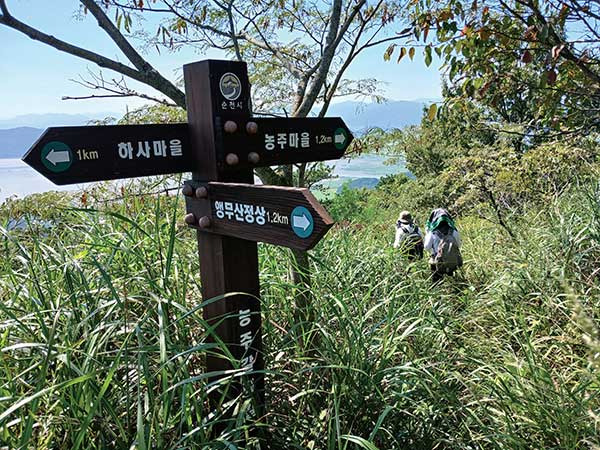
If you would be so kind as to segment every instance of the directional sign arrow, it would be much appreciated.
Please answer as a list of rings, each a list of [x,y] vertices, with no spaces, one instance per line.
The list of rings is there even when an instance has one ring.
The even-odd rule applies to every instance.
[[[333,220],[308,189],[273,186],[212,182],[205,184],[188,182],[193,188],[188,192],[194,192],[200,186],[207,187],[208,197],[199,199],[191,196],[186,199],[188,213],[193,214],[194,221],[191,225],[207,232],[259,242],[264,242],[304,250],[308,250],[316,245],[333,224]],[[201,220],[207,217],[211,220]]]
[[[46,155],[46,159],[52,164],[56,166],[60,163],[66,163],[70,162],[70,153],[67,151],[57,151],[53,149],[51,149],[51,151]]]
[[[232,170],[244,168],[289,164],[336,159],[341,158],[353,139],[352,134],[341,118],[252,118],[245,121],[237,120],[222,121],[217,123],[222,144],[217,149],[220,168]],[[226,158],[231,154],[237,155],[237,159]],[[237,161],[233,166],[227,161]]]
[[[154,124],[148,125],[93,126],[73,127],[58,127],[48,128],[23,158],[26,163],[56,184],[60,185],[125,178],[156,175],[191,171],[193,165],[188,128],[187,124]]]
[[[304,231],[311,225],[311,222],[306,214],[303,214],[299,215],[292,215],[293,223],[293,227],[295,228],[299,228]]]

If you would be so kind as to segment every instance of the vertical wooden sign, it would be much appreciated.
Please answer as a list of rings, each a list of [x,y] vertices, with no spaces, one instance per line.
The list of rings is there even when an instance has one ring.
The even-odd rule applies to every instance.
[[[239,395],[251,394],[255,400],[254,405],[255,414],[260,415],[264,409],[264,363],[262,351],[259,278],[257,244],[251,241],[197,231],[203,302],[224,295],[222,299],[209,304],[203,308],[204,319],[215,328],[211,340],[224,342],[235,361],[235,365],[251,373],[237,378],[238,382],[230,383],[226,392],[215,391],[211,396],[211,404],[215,407]],[[208,60],[184,65],[184,74],[189,130],[194,159],[193,184],[214,181],[254,184],[251,167],[225,173],[219,170],[223,124],[228,120],[245,121],[251,117],[250,104],[250,89],[246,64],[242,62]],[[217,352],[206,356],[206,372],[220,372],[235,369],[230,360],[224,355]],[[243,390],[242,385],[250,387]]]

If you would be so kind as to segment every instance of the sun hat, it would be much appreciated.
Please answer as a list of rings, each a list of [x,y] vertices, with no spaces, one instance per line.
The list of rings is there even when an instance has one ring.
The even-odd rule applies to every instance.
[[[413,222],[413,220],[411,214],[407,211],[402,211],[399,216],[398,222],[405,224],[412,224]]]

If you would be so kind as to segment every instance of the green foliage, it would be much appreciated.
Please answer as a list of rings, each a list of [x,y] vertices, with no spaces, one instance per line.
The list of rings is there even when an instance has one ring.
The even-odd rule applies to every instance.
[[[388,175],[381,177],[377,186],[377,190],[382,191],[388,194],[392,194],[398,191],[400,187],[411,180],[409,176],[404,173],[399,173],[401,174]]]
[[[347,183],[342,186],[340,192],[336,195],[325,201],[323,203],[329,213],[336,222],[360,221],[365,218],[363,216],[367,203],[368,193],[366,189],[353,189],[349,188]]]
[[[598,173],[598,143],[596,137],[559,137],[553,140],[548,137],[529,139],[518,131],[508,130],[506,126],[490,126],[490,110],[477,103],[462,102],[450,107],[446,106],[438,111],[435,120],[431,120],[428,108],[424,110],[421,125],[389,132],[389,137],[375,136],[380,143],[391,143],[397,155],[392,159],[403,157],[407,168],[417,179],[395,189],[399,201],[391,195],[383,197],[380,204],[383,209],[392,202],[398,204],[399,208],[422,210],[433,207],[443,206],[458,214],[475,213],[504,227],[508,233],[512,233],[507,221],[508,216],[518,215],[530,208],[535,208],[556,197],[571,186],[588,180]],[[446,88],[447,102],[452,102],[456,99]]]
[[[491,130],[482,130],[477,126],[485,116],[483,110],[472,105],[473,107],[463,110],[444,108],[439,111],[437,119],[433,120],[429,119],[428,110],[424,110],[422,122],[420,126],[409,127],[403,130],[397,149],[403,153],[406,161],[406,167],[417,177],[433,176],[439,174],[450,165],[452,158],[466,154],[472,149],[493,143],[497,138],[497,133]]]
[[[598,319],[600,247],[600,188],[588,183],[565,190],[541,209],[528,210],[520,217],[516,242],[476,216],[463,216],[458,224],[463,237],[465,264],[462,274],[435,287],[429,281],[429,270],[424,260],[407,268],[391,246],[395,205],[379,211],[380,203],[406,189],[396,203],[412,199],[415,181],[396,176],[371,193],[341,191],[350,205],[378,211],[375,217],[340,211],[353,221],[337,225],[311,255],[314,323],[296,323],[284,249],[263,244],[260,249],[269,414],[253,426],[268,427],[271,448],[579,448],[581,444],[598,445],[600,371]],[[43,207],[56,210],[57,219],[71,227],[52,227],[45,236],[33,229],[17,232],[3,230],[0,239],[0,404],[0,442],[8,447],[97,448],[226,448],[226,441],[240,446],[248,430],[242,409],[238,425],[230,424],[220,436],[210,437],[211,428],[220,418],[207,419],[203,355],[210,350],[201,313],[203,304],[198,283],[196,245],[191,232],[178,223],[183,207],[179,197],[139,196],[134,186],[125,188],[123,201],[105,203],[100,192],[89,194],[87,210],[55,208],[54,199],[47,197]],[[315,347],[305,347],[297,333],[318,336]]]
[[[7,220],[29,217],[36,218],[42,221],[50,221],[58,219],[63,216],[63,210],[67,208],[72,207],[75,196],[68,192],[63,192],[52,191],[48,192],[32,194],[22,199],[8,197],[2,204],[0,210],[0,223],[9,221]],[[51,209],[47,205],[52,205]]]
[[[384,217],[390,223],[395,223],[398,213],[403,210],[407,210],[411,212],[416,221],[424,225],[426,219],[433,208],[442,207],[452,208],[452,201],[448,199],[445,186],[438,177],[433,176],[411,179],[403,174],[399,174],[379,184],[375,190],[369,193],[369,205],[376,212],[373,217],[380,220]]]
[[[334,97],[351,95],[377,101],[382,99],[378,80],[373,77],[358,79],[347,78],[344,73],[361,52],[371,47],[404,38],[387,32],[389,25],[403,19],[403,7],[395,2],[382,2],[372,5],[366,2],[355,3],[344,1],[339,4],[321,3],[304,0],[271,2],[243,0],[233,3],[191,0],[174,2],[165,10],[153,1],[126,0],[121,2],[110,0],[103,3],[110,14],[114,13],[117,27],[142,38],[146,45],[172,52],[188,46],[203,52],[213,49],[227,53],[231,58],[247,62],[253,91],[253,104],[255,112],[272,114],[307,115],[318,102],[324,114]],[[335,39],[330,43],[327,31],[331,23],[340,23],[332,29]],[[155,31],[149,29],[144,16],[151,16]],[[309,101],[308,107],[299,108],[305,100]],[[155,20],[156,12],[160,12],[160,21]]]
[[[499,2],[492,0],[471,1],[455,0],[442,3],[430,0],[410,2],[410,14],[414,21],[412,30],[417,41],[422,40],[426,64],[431,63],[432,48],[442,60],[454,97],[448,105],[477,102],[490,110],[495,116],[494,120],[518,125],[524,135],[537,137],[549,134],[559,135],[567,130],[577,129],[577,134],[584,135],[598,130],[597,112],[600,75],[598,71],[599,26],[600,8],[592,2],[561,1],[531,2]],[[435,30],[435,38],[428,40],[429,29]]]
[[[121,125],[128,124],[142,124],[165,123],[176,123],[187,122],[186,112],[181,108],[163,105],[157,104],[159,105],[146,105],[128,113],[117,122]]]

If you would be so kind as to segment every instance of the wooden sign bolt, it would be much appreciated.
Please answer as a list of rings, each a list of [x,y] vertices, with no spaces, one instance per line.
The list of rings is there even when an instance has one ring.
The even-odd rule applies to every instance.
[[[234,166],[238,164],[239,162],[239,158],[236,154],[232,153],[228,153],[226,157],[226,163],[230,166]]]
[[[258,164],[260,161],[260,155],[256,152],[250,152],[248,155],[248,161],[253,164]]]
[[[189,225],[195,225],[197,222],[195,215],[192,213],[188,213],[184,218],[185,223]]]
[[[230,133],[231,134],[236,132],[237,130],[237,124],[233,121],[226,121],[224,125],[224,129],[226,133]]]
[[[258,130],[258,124],[255,122],[248,122],[246,125],[246,130],[249,135],[257,134]]]

